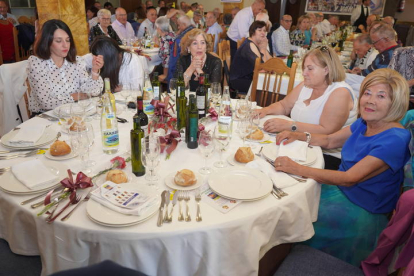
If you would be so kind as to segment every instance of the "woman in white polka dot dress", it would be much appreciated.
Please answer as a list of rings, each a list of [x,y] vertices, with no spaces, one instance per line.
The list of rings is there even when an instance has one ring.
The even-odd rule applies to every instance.
[[[28,61],[28,76],[31,88],[31,93],[29,103],[29,108],[33,114],[36,114],[51,110],[62,104],[73,102],[77,100],[78,92],[87,92],[94,96],[99,95],[103,89],[103,81],[99,74],[100,69],[104,65],[103,56],[94,56],[92,66],[91,75],[86,71],[84,62],[82,58],[76,55],[76,50],[72,34],[68,26],[62,20],[50,20],[45,22],[40,33],[37,37],[34,48],[34,56],[31,56]]]

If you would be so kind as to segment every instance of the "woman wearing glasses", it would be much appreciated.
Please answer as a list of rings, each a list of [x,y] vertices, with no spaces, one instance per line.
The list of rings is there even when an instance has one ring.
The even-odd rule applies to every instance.
[[[299,132],[283,132],[277,135],[277,143],[289,143],[295,140],[306,140],[312,145],[328,148],[342,147],[342,161],[338,171],[317,169],[299,165],[287,157],[278,157],[275,161],[276,170],[306,176],[326,185],[322,185],[321,197],[317,220],[314,224],[315,236],[305,243],[359,267],[361,261],[366,258],[375,247],[377,237],[388,223],[387,214],[395,208],[400,192],[400,186],[404,178],[403,168],[410,156],[408,146],[411,137],[410,131],[405,129],[399,122],[404,116],[408,106],[409,94],[407,81],[397,72],[391,69],[378,69],[366,77],[361,86],[359,100],[359,112],[360,118],[351,125],[329,135],[312,133],[312,135]]]
[[[94,26],[90,29],[89,44],[92,44],[93,40],[98,36],[103,35],[109,37],[113,39],[120,45],[122,45],[122,41],[121,40],[114,29],[112,28],[111,23],[111,13],[109,10],[105,9],[100,9],[97,14],[98,20],[98,24]]]
[[[323,46],[312,50],[305,55],[302,66],[304,81],[294,88],[284,99],[258,111],[261,117],[268,115],[283,115],[290,116],[294,121],[290,121],[276,118],[267,120],[264,125],[264,130],[268,132],[280,132],[286,130],[326,134],[331,134],[353,123],[357,117],[357,98],[353,95],[352,88],[345,81],[345,72],[336,53],[329,47]],[[325,166],[326,169],[338,169],[340,162],[341,154],[340,148],[324,152]]]

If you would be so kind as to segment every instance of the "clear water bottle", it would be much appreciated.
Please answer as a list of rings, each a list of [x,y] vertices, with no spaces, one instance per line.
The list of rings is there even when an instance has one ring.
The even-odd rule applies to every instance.
[[[144,113],[148,115],[148,116],[152,116],[154,113],[154,106],[151,105],[151,101],[154,97],[154,95],[152,85],[149,77],[147,73],[145,73],[144,85],[143,90],[143,99]]]
[[[231,135],[233,123],[232,117],[231,100],[230,96],[229,87],[225,85],[224,89],[220,104],[220,108],[218,122],[219,130],[220,132],[224,131],[225,132],[230,131],[230,137]],[[227,128],[221,126],[223,126],[230,126]]]
[[[116,115],[112,107],[110,99],[107,93],[105,93],[102,98],[103,105],[101,117],[101,132],[102,140],[103,152],[107,154],[113,154],[117,152],[119,147],[119,135]]]

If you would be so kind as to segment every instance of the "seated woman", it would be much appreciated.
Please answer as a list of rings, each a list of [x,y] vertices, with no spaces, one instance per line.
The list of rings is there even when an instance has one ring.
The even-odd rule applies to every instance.
[[[159,81],[164,81],[164,80],[168,74],[168,67],[170,52],[170,45],[174,42],[175,38],[175,36],[174,32],[170,31],[170,20],[165,16],[163,16],[156,19],[155,24],[156,29],[158,34],[160,37],[159,45],[160,49],[158,54],[162,61],[163,74],[159,76]]]
[[[121,40],[114,29],[112,28],[111,23],[111,13],[109,10],[105,9],[100,9],[97,14],[98,20],[98,24],[91,28],[90,31],[89,40],[89,44],[92,44],[93,40],[98,36],[105,36],[109,37],[113,39],[120,45],[122,45],[122,41]]]
[[[271,56],[267,49],[268,44],[266,27],[266,23],[262,21],[254,21],[249,28],[249,36],[237,50],[237,51],[230,67],[230,86],[243,94],[247,93],[252,82],[255,63],[257,58],[261,58],[262,63],[271,58]]]
[[[301,46],[299,47],[309,48],[311,43],[312,35],[312,33],[310,29],[310,19],[307,15],[303,15],[298,18],[298,20],[297,25],[295,30],[294,31],[290,33],[290,40],[292,45]],[[315,31],[316,33],[316,28]]]
[[[190,91],[195,91],[199,85],[198,78],[199,74],[209,74],[210,82],[221,82],[222,70],[222,63],[219,58],[209,53],[213,49],[210,49],[210,44],[204,31],[198,29],[194,29],[185,34],[180,43],[181,51],[175,74],[177,78],[178,72],[183,72],[185,83],[189,83]]]
[[[38,34],[34,46],[34,54],[28,60],[28,77],[31,88],[31,92],[29,102],[29,109],[34,113],[44,112],[53,109],[62,104],[73,102],[78,99],[78,91],[91,93],[92,97],[99,95],[103,88],[103,83],[102,79],[99,75],[99,71],[103,65],[103,56],[93,56],[91,64],[91,76],[87,72],[82,58],[77,56],[72,34],[68,26],[62,20],[49,20],[43,24],[42,30]]]
[[[89,30],[93,27],[98,24],[98,19],[97,14],[99,10],[94,6],[90,6],[92,7],[87,8],[86,12],[88,24],[89,26]]]
[[[399,121],[404,115],[408,106],[409,95],[407,82],[399,73],[390,69],[378,69],[366,77],[361,86],[359,101],[359,113],[361,117],[351,125],[332,134],[313,134],[298,132],[283,132],[278,134],[276,144],[289,143],[295,140],[307,141],[312,145],[328,148],[335,148],[342,147],[342,159],[339,171],[324,170],[299,165],[287,157],[278,157],[274,162],[276,170],[304,176],[323,184],[317,222],[314,223],[315,235],[304,243],[357,266],[375,248],[377,237],[386,226],[388,221],[386,215],[395,208],[400,192],[400,185],[403,180],[403,169],[410,156],[408,146],[411,136],[409,131],[403,128]]]
[[[289,116],[294,120],[292,121],[276,118],[267,120],[264,125],[265,131],[272,132],[279,132],[286,130],[326,134],[331,134],[353,123],[357,117],[357,101],[352,93],[352,89],[345,81],[345,72],[336,53],[329,47],[323,46],[312,50],[305,55],[302,66],[304,81],[294,88],[284,99],[273,104],[258,111],[261,117],[272,114]],[[340,149],[337,149],[324,152],[325,164],[325,169],[338,169],[341,156]]]
[[[119,47],[119,45],[112,39],[105,36],[97,36],[90,47],[91,53],[83,56],[87,69],[91,68],[94,54],[103,56],[104,64],[100,72],[101,78],[110,78],[111,90],[117,92],[121,90],[123,85],[129,85],[136,89],[143,86],[144,80],[144,75],[145,71],[140,58],[135,53],[131,53]]]

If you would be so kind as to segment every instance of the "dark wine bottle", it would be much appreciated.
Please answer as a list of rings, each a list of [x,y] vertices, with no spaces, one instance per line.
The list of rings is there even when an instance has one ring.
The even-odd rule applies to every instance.
[[[137,176],[143,176],[145,173],[145,168],[143,165],[141,156],[142,154],[142,142],[145,134],[143,129],[142,129],[140,124],[141,120],[139,116],[134,116],[133,119],[133,128],[130,133],[131,145],[131,157],[132,173],[133,173]],[[141,108],[142,106],[142,98],[141,100]]]
[[[187,99],[185,93],[185,83],[183,77],[183,73],[180,72],[178,76],[177,83],[177,88],[176,92],[178,97],[176,102],[177,122],[177,130],[180,130],[179,131],[186,126],[186,121],[187,103]]]
[[[160,82],[158,78],[158,72],[154,72],[153,75],[153,79],[151,85],[152,83],[153,91],[153,99],[158,100],[160,100],[161,88]]]
[[[139,121],[141,129],[143,129],[145,133],[148,127],[148,117],[145,113],[143,109],[143,98],[142,96],[138,96],[137,99],[137,112],[133,117],[133,119],[134,121],[136,116],[138,121]]]
[[[292,67],[293,59],[293,50],[290,50],[290,53],[287,58],[287,66],[291,68]]]
[[[207,110],[206,109],[206,98],[207,92],[205,91],[204,80],[204,75],[202,74],[200,74],[199,79],[199,85],[197,89],[196,90],[196,98],[198,113],[198,117],[201,118],[205,117],[206,115]]]
[[[187,145],[188,148],[193,149],[197,148],[198,146],[197,138],[198,126],[199,109],[197,108],[198,100],[196,102],[196,99],[194,95],[190,95],[190,100],[188,116],[188,128],[187,126],[188,136],[186,131],[186,134],[188,138]]]

